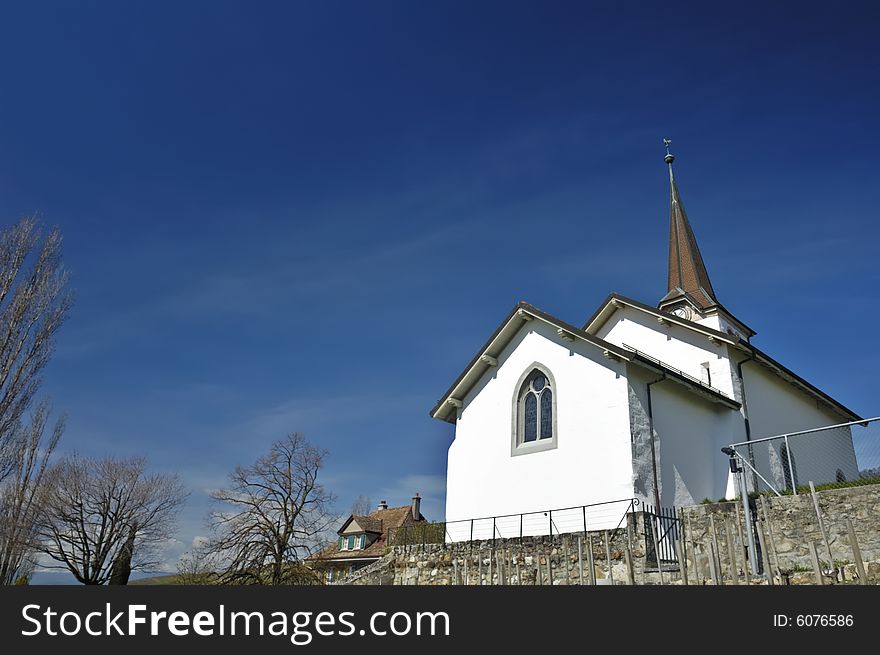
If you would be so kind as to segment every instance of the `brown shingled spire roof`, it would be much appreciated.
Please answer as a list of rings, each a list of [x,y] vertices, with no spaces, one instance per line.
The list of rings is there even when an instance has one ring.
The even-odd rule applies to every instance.
[[[660,301],[661,306],[671,300],[685,297],[702,310],[719,304],[717,300],[702,257],[682,203],[674,178],[672,166],[675,157],[668,152],[668,140],[663,140],[667,147],[667,153],[665,160],[669,167],[671,194],[668,274],[668,292]]]

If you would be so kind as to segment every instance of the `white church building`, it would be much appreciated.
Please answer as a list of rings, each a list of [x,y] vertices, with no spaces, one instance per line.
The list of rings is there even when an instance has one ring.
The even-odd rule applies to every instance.
[[[724,445],[772,435],[859,420],[856,414],[752,344],[755,333],[717,300],[673,176],[673,156],[667,153],[671,191],[667,294],[654,307],[612,292],[583,327],[576,327],[523,302],[514,307],[431,411],[431,417],[455,424],[455,436],[448,452],[446,511],[447,528],[452,540],[533,534],[574,531],[617,527],[632,498],[665,508],[736,496]],[[839,470],[849,479],[859,476],[851,437],[845,429],[811,446],[823,450],[814,457],[802,452],[796,466],[800,479],[831,480]],[[771,461],[754,464],[767,475],[783,476]],[[765,448],[765,460],[779,455]]]

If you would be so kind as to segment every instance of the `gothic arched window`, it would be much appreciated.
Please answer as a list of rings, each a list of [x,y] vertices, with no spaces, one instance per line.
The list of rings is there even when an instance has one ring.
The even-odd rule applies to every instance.
[[[556,419],[555,386],[551,373],[542,367],[533,367],[520,379],[514,404],[514,437],[512,454],[519,454],[552,448],[556,446]]]

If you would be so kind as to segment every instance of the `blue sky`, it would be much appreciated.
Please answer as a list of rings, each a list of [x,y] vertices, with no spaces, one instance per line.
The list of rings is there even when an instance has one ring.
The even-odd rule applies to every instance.
[[[360,494],[402,505],[418,489],[429,518],[442,519],[446,452],[454,431],[427,412],[514,303],[523,299],[572,323],[582,322],[611,290],[653,304],[664,294],[668,193],[661,138],[672,137],[678,183],[720,301],[758,332],[756,344],[863,415],[880,413],[876,397],[877,266],[880,65],[874,30],[879,12],[869,4],[747,3],[615,3],[614,8],[587,3],[453,2],[233,2],[33,3],[0,8],[0,215],[5,225],[32,211],[61,228],[78,301],[45,375],[45,391],[70,418],[62,449],[100,455],[145,453],[157,469],[179,472],[192,491],[171,558],[204,532],[205,496],[236,464],[250,462],[285,432],[297,430],[331,451],[323,480],[338,495],[340,513]]]

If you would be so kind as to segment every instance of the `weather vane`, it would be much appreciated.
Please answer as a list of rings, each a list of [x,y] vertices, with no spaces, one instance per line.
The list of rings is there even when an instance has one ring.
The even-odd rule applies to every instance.
[[[663,138],[663,142],[666,149],[666,155],[664,160],[667,164],[671,164],[674,160],[674,155],[671,154],[669,147],[672,141],[668,138]]]

